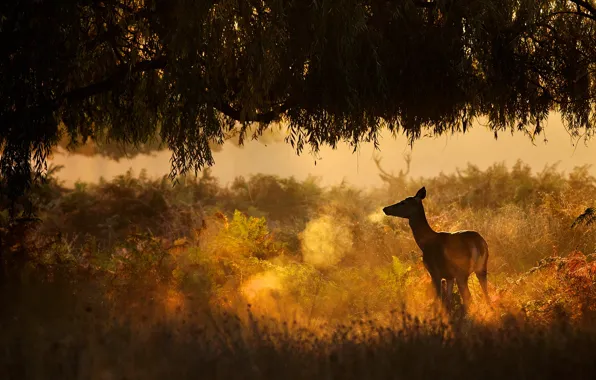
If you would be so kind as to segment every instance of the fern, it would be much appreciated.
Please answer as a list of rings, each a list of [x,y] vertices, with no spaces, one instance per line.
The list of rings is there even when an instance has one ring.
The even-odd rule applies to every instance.
[[[588,226],[595,222],[596,220],[596,211],[593,207],[589,207],[580,215],[575,219],[571,227],[572,228],[582,224]]]

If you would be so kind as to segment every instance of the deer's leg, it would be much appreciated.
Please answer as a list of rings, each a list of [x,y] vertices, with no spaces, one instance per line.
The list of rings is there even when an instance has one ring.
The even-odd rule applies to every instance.
[[[462,298],[462,302],[464,307],[465,313],[468,310],[471,299],[471,294],[468,285],[468,278],[466,277],[461,277],[456,279],[457,284],[459,292]]]
[[[452,306],[452,300],[454,284],[454,279],[447,279],[446,282],[445,301],[445,305],[448,311],[450,311]]]
[[[434,290],[435,290],[436,299],[442,302],[442,281],[441,277],[437,276],[431,276],[432,281]]]

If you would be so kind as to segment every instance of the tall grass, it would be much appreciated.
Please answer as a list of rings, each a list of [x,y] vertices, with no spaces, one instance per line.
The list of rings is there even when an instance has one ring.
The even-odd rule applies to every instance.
[[[207,170],[200,178],[185,178],[175,188],[166,180],[128,174],[97,184],[79,184],[72,190],[63,189],[55,176],[30,194],[42,222],[20,232],[8,225],[4,210],[3,258],[8,272],[0,291],[0,365],[9,378],[282,378],[479,377],[583,377],[594,372],[591,356],[596,347],[595,232],[588,226],[571,227],[574,220],[596,197],[596,180],[584,166],[566,174],[551,166],[536,174],[521,162],[510,168],[498,163],[483,171],[471,165],[465,169],[431,178],[410,178],[406,172],[391,174],[380,168],[383,188],[361,190],[346,184],[323,189],[314,177],[303,181],[264,175],[237,179],[230,187],[222,187]],[[430,224],[437,230],[477,229],[490,246],[489,277],[492,309],[482,303],[476,278],[470,278],[475,308],[466,318],[456,312],[451,317],[436,311],[428,276],[406,221],[384,217],[380,208],[415,193],[423,185],[429,191],[425,204]]]

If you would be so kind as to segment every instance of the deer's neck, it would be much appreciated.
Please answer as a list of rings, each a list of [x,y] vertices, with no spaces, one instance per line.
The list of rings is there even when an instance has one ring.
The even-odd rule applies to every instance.
[[[417,244],[421,250],[424,250],[424,247],[430,242],[434,240],[437,234],[430,226],[426,218],[425,213],[423,208],[421,213],[409,219],[409,224],[412,230],[414,238]]]

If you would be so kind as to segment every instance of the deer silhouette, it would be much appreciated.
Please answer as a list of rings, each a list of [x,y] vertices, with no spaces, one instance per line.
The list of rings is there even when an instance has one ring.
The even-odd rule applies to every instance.
[[[426,198],[426,190],[423,186],[413,197],[409,197],[395,204],[386,207],[382,210],[386,215],[403,218],[408,220],[415,240],[422,253],[424,265],[431,277],[437,297],[441,299],[447,310],[451,310],[451,305],[454,281],[457,284],[465,311],[467,311],[471,300],[471,296],[468,285],[468,280],[471,273],[475,273],[479,281],[487,303],[490,303],[487,286],[487,266],[489,254],[487,242],[477,231],[437,232],[432,229],[427,220],[422,200]],[[441,297],[442,283],[443,278],[446,282],[446,297]]]

